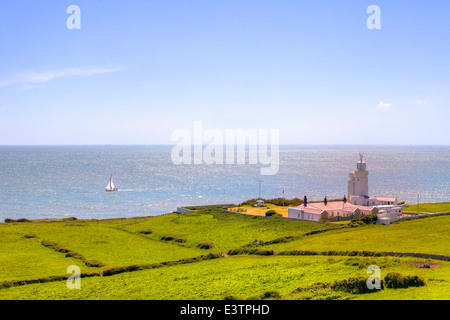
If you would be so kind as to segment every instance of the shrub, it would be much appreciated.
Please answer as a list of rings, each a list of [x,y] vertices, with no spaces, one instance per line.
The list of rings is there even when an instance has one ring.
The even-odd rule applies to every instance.
[[[262,296],[261,298],[264,299],[280,299],[281,297],[280,293],[276,291],[266,291]]]
[[[214,247],[213,243],[209,242],[201,242],[203,243],[199,243],[197,246],[198,248],[203,249],[210,249]]]
[[[365,222],[363,221],[360,220],[362,219],[353,219],[349,224],[350,227],[357,227],[365,224]]]
[[[165,236],[161,237],[161,240],[166,241],[172,241],[180,243],[183,243],[188,242],[184,239],[176,236],[170,235],[163,235]]]
[[[74,221],[79,220],[75,217],[70,217],[61,219],[63,221]]]
[[[271,216],[273,217],[283,217],[283,215],[279,213],[276,213]]]
[[[106,265],[96,260],[86,260],[82,259],[85,264],[89,267],[94,267],[99,268],[104,266]]]
[[[384,279],[385,285],[388,288],[407,288],[411,286],[416,286],[414,287],[423,286],[426,284],[425,280],[420,277],[416,276],[404,276],[396,272],[391,272],[386,275]]]
[[[7,218],[7,219],[4,220],[5,223],[22,222],[31,222],[31,221],[25,218],[21,218],[16,220]]]
[[[71,257],[76,259],[80,259],[81,260],[85,258],[80,254],[75,252],[69,252],[67,253],[66,253],[65,257]]]
[[[143,231],[139,231],[139,233],[144,234],[151,234],[152,232],[152,230],[141,230]]]
[[[370,216],[365,216],[361,218],[361,221],[365,223],[366,224],[368,224],[372,222],[372,217]]]
[[[74,252],[55,243],[47,240],[42,240],[41,244],[46,247],[50,248],[58,252],[65,253],[65,257],[70,257],[81,260],[85,264],[90,267],[101,267],[105,266],[104,264],[95,260],[88,260],[82,255],[76,252]]]
[[[278,238],[271,241],[266,242],[262,243],[259,243],[263,245],[266,244],[273,244],[282,243],[290,241],[294,239],[294,236],[287,236],[279,238]]]
[[[363,276],[359,276],[361,277],[355,277],[347,279],[334,281],[330,288],[333,290],[337,290],[344,291],[349,293],[356,294],[369,293],[374,291],[372,288],[372,290],[368,288],[367,283],[367,278]],[[383,283],[381,287],[382,288],[383,287]]]
[[[272,216],[278,213],[274,210],[269,210],[264,214],[267,216]]]
[[[37,238],[37,236],[33,234],[26,234],[25,233],[24,238]]]
[[[299,287],[293,290],[291,293],[295,293],[309,291],[316,291],[322,289],[326,289],[330,288],[331,284],[332,283],[321,282],[317,282],[305,287]]]
[[[251,254],[249,255],[272,255],[274,254],[273,250],[260,249],[254,248],[240,248],[238,249],[233,249],[228,251],[228,255]]]

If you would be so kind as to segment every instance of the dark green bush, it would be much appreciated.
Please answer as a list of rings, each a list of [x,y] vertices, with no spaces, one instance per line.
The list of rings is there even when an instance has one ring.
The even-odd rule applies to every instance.
[[[354,294],[360,294],[374,292],[374,289],[369,289],[367,285],[367,278],[363,276],[359,276],[361,277],[355,277],[347,279],[335,281],[331,286],[332,291],[333,290],[338,290],[343,291]],[[383,283],[381,283],[381,288],[383,287]]]
[[[24,238],[37,238],[37,236],[33,234],[28,234],[24,235]]]
[[[21,218],[16,220],[12,219],[8,219],[8,218],[3,221],[6,223],[21,222],[31,222],[30,220],[23,218]]]
[[[186,240],[177,236],[169,235],[163,235],[165,236],[161,237],[161,240],[166,241],[172,241],[180,243],[185,243],[186,241]]]
[[[90,267],[95,267],[99,268],[104,266],[106,265],[102,263],[97,261],[98,260],[88,260],[82,259],[85,264]]]
[[[102,267],[105,265],[95,260],[88,260],[82,255],[76,252],[70,250],[61,246],[56,243],[46,240],[42,240],[41,244],[46,247],[50,248],[58,252],[67,254],[65,256],[65,257],[69,257],[81,260],[84,263],[88,266],[93,267]]]
[[[210,249],[214,247],[213,243],[209,242],[201,242],[203,243],[199,243],[197,246],[198,248],[203,249]]]
[[[69,257],[71,257],[77,259],[83,260],[84,258],[85,257],[80,254],[75,252],[69,252],[64,256]]]
[[[407,288],[413,286],[417,287],[426,285],[426,284],[425,280],[420,277],[416,276],[404,276],[399,273],[395,272],[391,272],[386,275],[384,279],[385,285],[388,288]]]
[[[67,218],[63,218],[60,220],[65,221],[74,221],[79,220],[75,217],[69,217]]]
[[[261,298],[264,299],[280,299],[281,297],[280,293],[276,291],[268,291],[264,292],[264,293]]]
[[[144,234],[151,234],[152,232],[152,230],[141,230],[143,231],[139,231],[139,233]]]
[[[233,249],[228,251],[228,255],[238,255],[242,254],[257,255],[272,255],[274,254],[273,250],[260,249],[256,248],[241,248],[237,249]]]
[[[278,213],[274,210],[268,210],[265,214],[265,216],[272,216]]]

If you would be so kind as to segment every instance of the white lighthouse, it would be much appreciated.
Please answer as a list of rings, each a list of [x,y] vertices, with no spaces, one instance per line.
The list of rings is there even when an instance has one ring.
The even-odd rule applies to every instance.
[[[364,160],[363,161],[363,156],[360,152],[360,160],[357,164],[357,170],[356,170],[349,174],[348,187],[348,197],[351,203],[352,201],[352,197],[369,198],[368,181],[368,172],[366,169],[366,164]]]
[[[327,201],[325,196],[324,202],[307,203],[306,196],[303,204],[299,206],[288,209],[288,217],[292,219],[296,219],[314,221],[320,221],[323,219],[327,219],[331,221],[338,221],[351,220],[357,215],[377,215],[379,219],[380,223],[387,224],[391,222],[398,221],[398,217],[402,214],[402,205],[399,205],[396,197],[376,196],[369,196],[368,179],[368,172],[366,169],[366,163],[363,159],[364,157],[360,152],[360,160],[358,161],[356,170],[349,174],[348,187],[348,200],[344,197],[343,201]]]

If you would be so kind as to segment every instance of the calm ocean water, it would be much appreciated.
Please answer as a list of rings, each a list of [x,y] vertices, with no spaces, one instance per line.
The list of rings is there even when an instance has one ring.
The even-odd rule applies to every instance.
[[[369,173],[369,195],[395,196],[401,201],[416,204],[420,194],[419,202],[433,202],[450,201],[450,146],[282,146],[280,152],[280,165],[278,174],[271,176],[261,176],[258,165],[173,165],[171,158],[172,146],[1,146],[0,151],[0,222],[7,218],[56,218],[69,217],[102,219],[107,218],[158,215],[174,211],[179,205],[198,205],[224,203],[237,203],[259,196],[259,184],[261,180],[261,194],[262,198],[281,197],[284,188],[286,198],[307,196],[311,200],[342,198],[347,192],[348,173],[356,169],[360,151],[364,153]],[[119,191],[111,194],[103,191],[111,173]]]

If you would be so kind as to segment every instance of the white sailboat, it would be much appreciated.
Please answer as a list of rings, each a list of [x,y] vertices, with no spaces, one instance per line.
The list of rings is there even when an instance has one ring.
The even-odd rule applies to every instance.
[[[112,176],[111,174],[108,184],[105,189],[106,192],[113,192],[119,190],[115,187]]]

